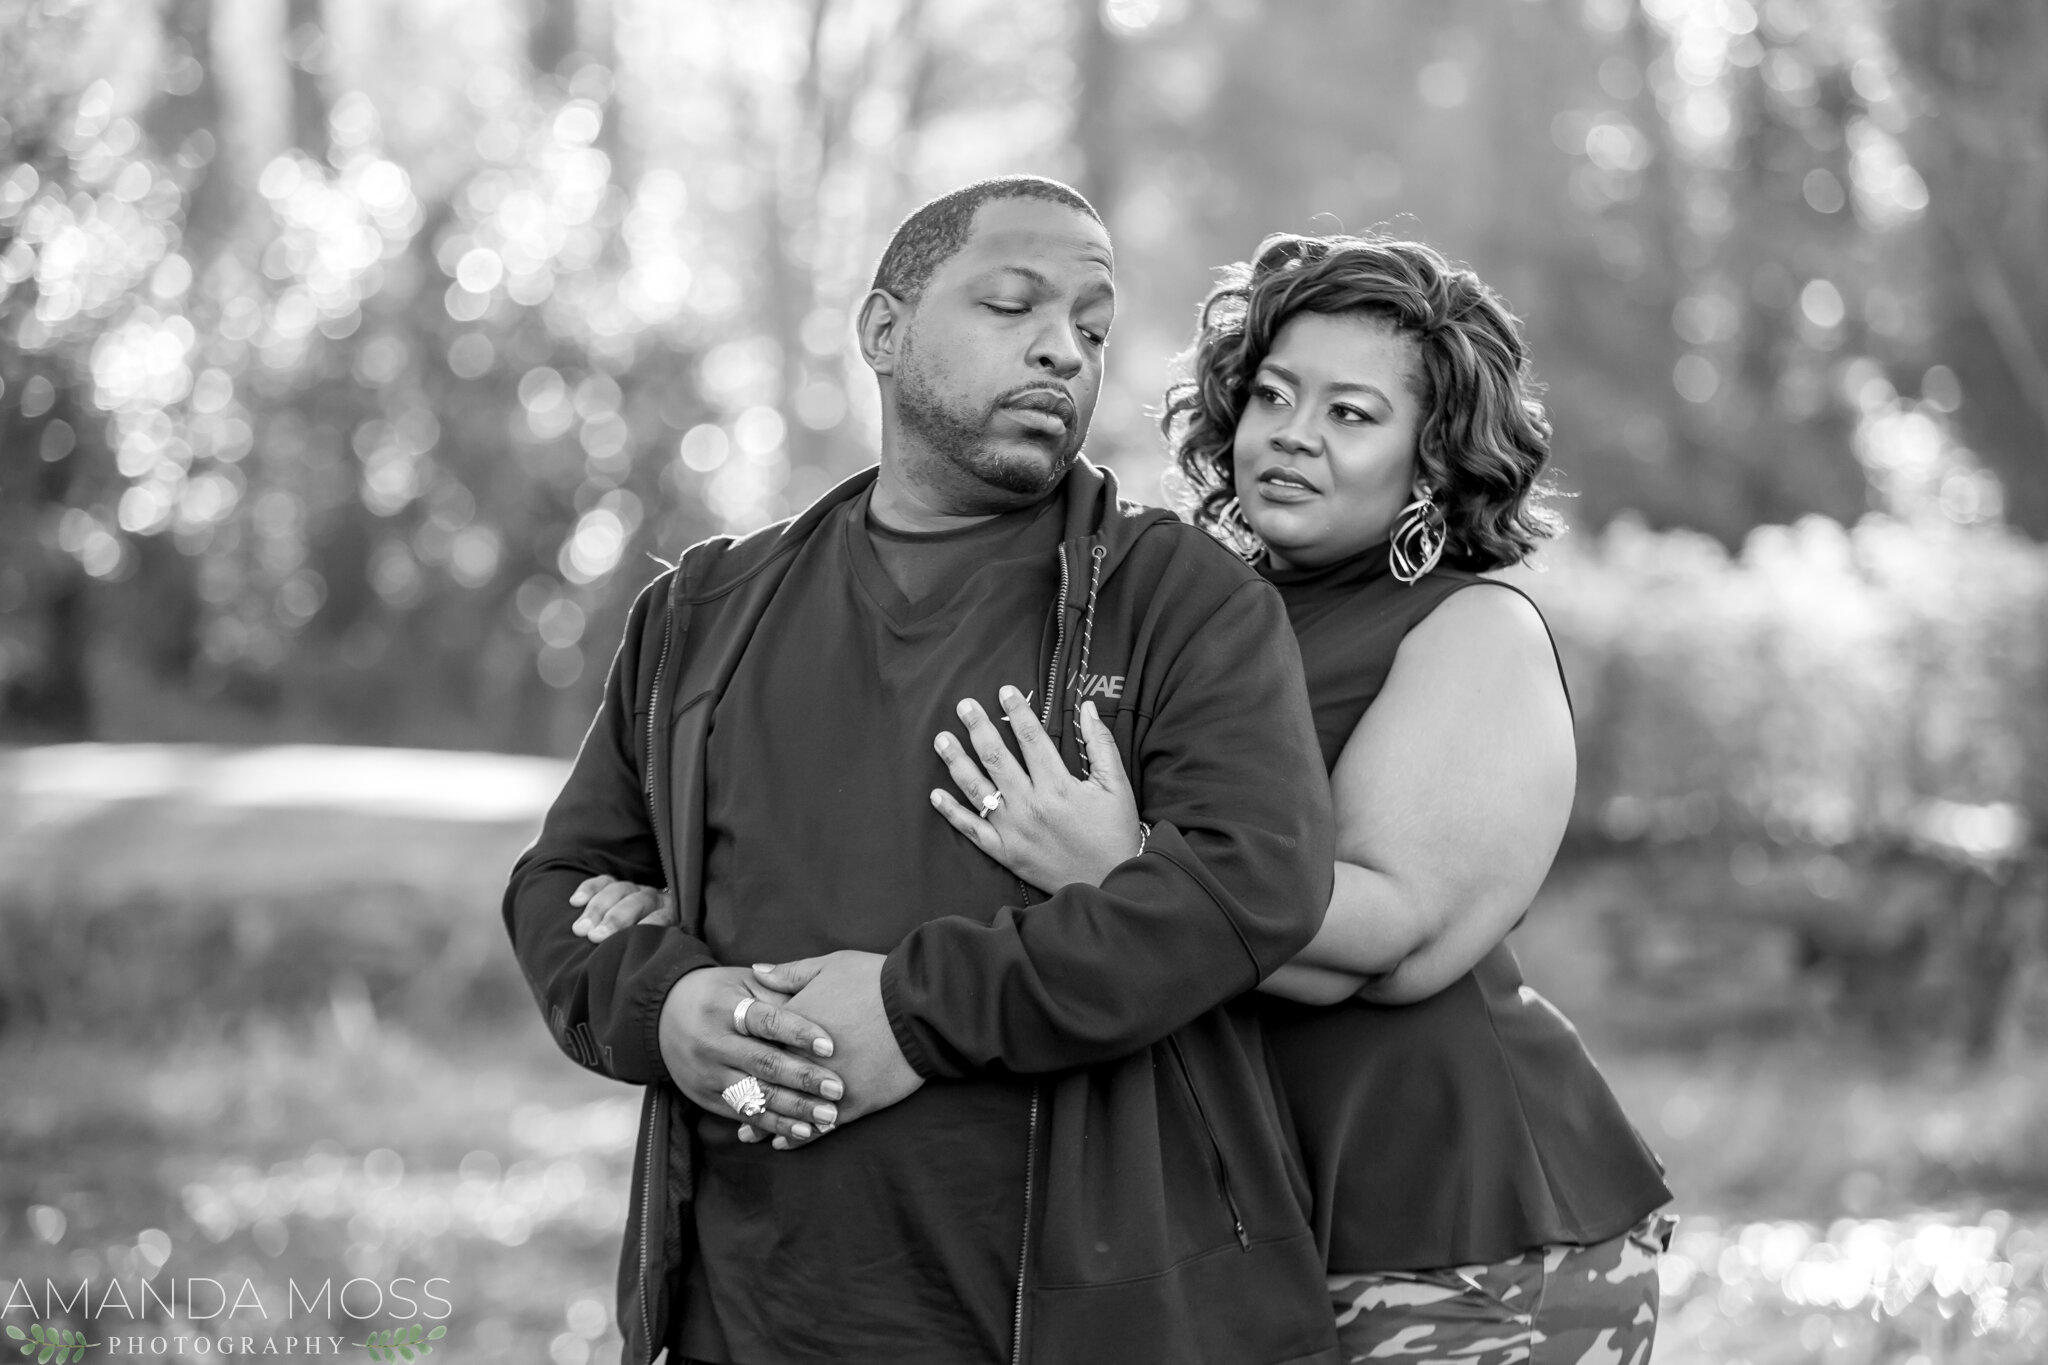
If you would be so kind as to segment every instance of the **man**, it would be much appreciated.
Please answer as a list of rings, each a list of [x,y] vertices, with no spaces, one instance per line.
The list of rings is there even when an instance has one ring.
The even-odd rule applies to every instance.
[[[1116,499],[1113,481],[1080,458],[1115,304],[1110,239],[1087,201],[1054,181],[1015,177],[967,186],[917,210],[892,237],[858,321],[861,347],[881,386],[882,459],[787,524],[694,547],[636,601],[599,713],[541,834],[514,869],[504,908],[515,948],[561,1047],[586,1067],[648,1086],[619,1289],[628,1362],[663,1351],[711,1365],[1209,1360],[1234,1365],[1335,1360],[1327,1303],[1255,1032],[1223,1009],[1312,938],[1330,894],[1330,813],[1292,635],[1275,591],[1195,529]],[[953,832],[926,799],[945,777],[930,737],[949,727],[959,697],[998,697],[1013,732],[1081,767],[1081,723],[1105,711],[1150,826],[1130,833],[1134,856],[1102,882],[1038,898]],[[671,888],[679,922],[579,938],[569,897],[593,873]],[[820,956],[786,1004],[746,965]],[[987,715],[968,707],[977,748],[1002,743]]]

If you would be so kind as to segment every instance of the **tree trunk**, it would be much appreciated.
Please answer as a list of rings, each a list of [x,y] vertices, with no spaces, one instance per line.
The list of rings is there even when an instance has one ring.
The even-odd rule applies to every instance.
[[[563,74],[562,68],[579,44],[576,0],[528,0],[529,21],[527,51],[529,64],[536,76]]]
[[[1104,218],[1114,222],[1116,202],[1122,189],[1122,151],[1126,132],[1119,118],[1120,102],[1117,97],[1125,63],[1122,41],[1105,25],[1099,0],[1074,0],[1075,52],[1077,83],[1072,140],[1081,157],[1076,186]]]
[[[325,36],[322,0],[287,0],[286,26],[292,143],[317,160],[326,161],[329,150],[329,99],[323,78],[331,63],[330,46]]]

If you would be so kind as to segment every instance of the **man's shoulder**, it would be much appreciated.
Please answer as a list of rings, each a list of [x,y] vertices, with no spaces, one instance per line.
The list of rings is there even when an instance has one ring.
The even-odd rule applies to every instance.
[[[1124,566],[1159,589],[1214,607],[1233,594],[1245,589],[1272,591],[1271,586],[1245,560],[1207,532],[1160,509],[1139,507]]]
[[[728,594],[803,545],[834,519],[852,517],[855,497],[874,479],[872,466],[834,487],[803,511],[749,533],[717,535],[695,543],[683,551],[675,566],[681,580],[681,594],[690,602],[699,603]]]

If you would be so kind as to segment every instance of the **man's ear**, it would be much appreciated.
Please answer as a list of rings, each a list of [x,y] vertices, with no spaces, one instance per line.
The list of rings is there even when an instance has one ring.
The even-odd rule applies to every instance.
[[[910,305],[883,289],[873,289],[867,295],[858,314],[856,332],[860,349],[865,361],[878,376],[890,376],[896,372],[903,338],[907,330],[911,311]]]

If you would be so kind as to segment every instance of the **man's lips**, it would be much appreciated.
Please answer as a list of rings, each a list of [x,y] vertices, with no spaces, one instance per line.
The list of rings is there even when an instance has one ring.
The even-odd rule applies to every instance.
[[[1006,398],[1000,405],[1005,411],[1057,422],[1063,428],[1070,428],[1075,424],[1076,412],[1072,400],[1062,393],[1048,389],[1033,389]]]

